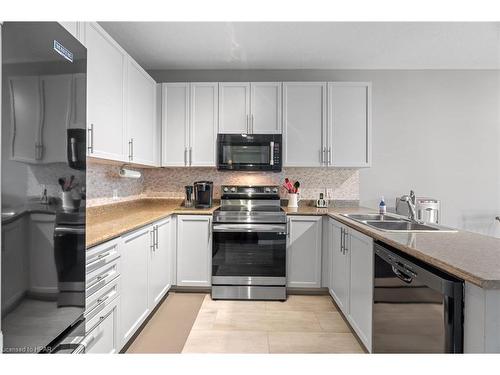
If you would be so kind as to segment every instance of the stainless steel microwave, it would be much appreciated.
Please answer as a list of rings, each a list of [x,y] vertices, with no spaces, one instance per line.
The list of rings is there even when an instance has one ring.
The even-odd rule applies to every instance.
[[[282,134],[218,134],[217,141],[217,166],[218,170],[262,171],[272,171],[279,172],[282,168]]]

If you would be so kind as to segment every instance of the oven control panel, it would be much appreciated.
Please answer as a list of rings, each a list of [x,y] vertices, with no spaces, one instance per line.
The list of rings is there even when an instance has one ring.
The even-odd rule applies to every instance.
[[[225,194],[226,195],[236,195],[244,197],[250,198],[261,195],[272,195],[279,196],[279,187],[275,185],[257,186],[228,185],[224,185],[221,187],[223,198]]]

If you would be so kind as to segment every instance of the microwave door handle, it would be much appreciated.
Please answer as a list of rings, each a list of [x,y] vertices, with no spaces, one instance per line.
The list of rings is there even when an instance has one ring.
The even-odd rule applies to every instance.
[[[70,138],[71,152],[71,160],[74,164],[75,163],[77,162],[77,154],[76,143],[76,139],[73,137]]]
[[[270,165],[273,166],[274,164],[274,143],[272,140],[270,143]]]

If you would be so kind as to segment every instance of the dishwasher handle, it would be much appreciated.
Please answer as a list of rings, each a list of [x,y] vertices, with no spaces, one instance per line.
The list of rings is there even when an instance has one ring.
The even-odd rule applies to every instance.
[[[413,281],[413,277],[410,276],[405,274],[405,273],[397,268],[395,267],[397,266],[392,265],[392,270],[395,275],[401,280],[406,283],[409,284]]]

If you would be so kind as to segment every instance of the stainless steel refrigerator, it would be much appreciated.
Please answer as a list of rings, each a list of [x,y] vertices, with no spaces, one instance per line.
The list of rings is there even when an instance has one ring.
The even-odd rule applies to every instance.
[[[86,105],[86,91],[87,53],[85,47],[57,22],[6,22],[1,26],[2,46],[2,105],[1,200],[2,206],[1,259],[1,328],[4,353],[77,353],[82,351],[81,341],[84,335],[85,281]]]

